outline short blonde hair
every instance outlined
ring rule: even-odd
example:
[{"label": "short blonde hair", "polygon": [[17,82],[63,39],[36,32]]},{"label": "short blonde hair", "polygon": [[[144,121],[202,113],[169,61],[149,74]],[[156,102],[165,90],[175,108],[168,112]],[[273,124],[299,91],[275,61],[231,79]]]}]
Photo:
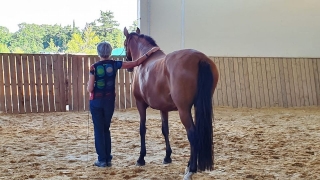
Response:
[{"label": "short blonde hair", "polygon": [[98,44],[97,47],[97,52],[99,56],[103,58],[107,58],[111,56],[112,49],[112,45],[111,47],[110,43],[106,42],[102,42]]}]

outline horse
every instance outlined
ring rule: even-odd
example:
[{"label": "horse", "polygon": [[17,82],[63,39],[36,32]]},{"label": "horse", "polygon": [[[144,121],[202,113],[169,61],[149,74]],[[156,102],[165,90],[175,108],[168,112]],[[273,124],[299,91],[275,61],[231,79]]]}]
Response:
[{"label": "horse", "polygon": [[[213,148],[213,107],[212,103],[213,95],[218,82],[219,74],[216,65],[203,53],[193,49],[182,49],[166,54],[161,49],[148,56],[146,60],[141,64],[134,68],[133,81],[133,93],[136,100],[136,104],[140,117],[140,136],[141,144],[140,155],[137,161],[136,165],[141,166],[145,165],[146,148],[145,144],[146,126],[146,111],[148,107],[155,109],[160,111],[162,123],[162,133],[164,137],[166,146],[166,153],[163,164],[172,163],[171,155],[172,151],[169,140],[168,112],[173,111],[178,111],[180,119],[185,129],[190,145],[190,157],[185,172],[184,179],[189,179],[198,171],[213,170],[214,159]],[[129,33],[126,26],[123,32],[125,36],[124,44],[126,52],[126,61],[132,61],[132,59],[137,59],[142,56],[153,47],[158,46],[153,38],[140,33],[139,27],[135,32]],[[195,120],[193,122],[192,111],[192,107],[194,107]]]}]

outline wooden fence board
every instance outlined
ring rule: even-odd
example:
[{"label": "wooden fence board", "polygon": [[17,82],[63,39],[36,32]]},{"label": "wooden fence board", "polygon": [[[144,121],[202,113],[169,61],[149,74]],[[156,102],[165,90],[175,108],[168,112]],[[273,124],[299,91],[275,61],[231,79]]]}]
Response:
[{"label": "wooden fence board", "polygon": [[292,61],[292,65],[293,79],[294,89],[290,90],[293,91],[294,91],[294,96],[296,104],[296,106],[300,106],[301,101],[300,103],[299,92],[299,85],[298,80],[297,61],[295,58],[292,58],[291,61]]},{"label": "wooden fence board", "polygon": [[90,95],[87,91],[87,83],[89,79],[90,71],[89,73],[90,67],[92,63],[90,62],[91,58],[89,55],[88,57],[84,58],[84,63],[83,61],[84,65],[84,99],[85,103],[84,101],[85,109],[86,111],[89,110],[89,95]]},{"label": "wooden fence board", "polygon": [[287,106],[285,107],[292,107],[291,95],[290,88],[290,82],[289,78],[288,65],[287,58],[284,58],[282,59],[283,63],[283,69],[284,79],[283,77],[284,81],[285,89],[284,93],[286,97],[286,104]]},{"label": "wooden fence board", "polygon": [[295,92],[294,77],[293,72],[293,68],[292,64],[293,62],[292,58],[288,58],[288,70],[289,80],[290,86],[290,90],[291,94],[290,92],[291,100],[292,104],[291,107],[295,107],[297,106],[296,103]]},{"label": "wooden fence board", "polygon": [[313,59],[312,62],[314,76],[315,86],[316,102],[317,105],[320,106],[320,64],[318,67],[317,61],[319,64],[320,60],[320,59]]},{"label": "wooden fence board", "polygon": [[282,102],[283,104],[279,106],[289,107],[288,106],[287,94],[286,85],[286,76],[284,64],[285,60],[284,58],[280,58],[279,61],[279,74],[281,86],[281,90]]},{"label": "wooden fence board", "polygon": [[46,58],[47,62],[47,78],[48,86],[47,84],[48,92],[49,109],[49,112],[53,112],[56,111],[54,103],[54,94],[53,77],[53,57],[52,55],[48,55]]},{"label": "wooden fence board", "polygon": [[27,55],[23,54],[22,57],[23,76],[24,96],[25,112],[28,113],[32,112],[31,111],[31,98],[30,87],[29,66],[28,59],[29,57]]},{"label": "wooden fence board", "polygon": [[317,98],[315,84],[315,78],[313,66],[313,59],[308,59],[309,70],[310,76],[311,92],[311,97],[313,101],[314,102],[310,105],[315,105],[316,107],[317,103]]},{"label": "wooden fence board", "polygon": [[252,58],[252,67],[253,79],[254,87],[255,97],[256,103],[256,107],[259,108],[261,107],[261,101],[259,89],[259,82],[257,68],[258,68],[257,65],[257,58]]},{"label": "wooden fence board", "polygon": [[297,79],[299,89],[298,100],[301,106],[304,106],[305,104],[303,97],[304,96],[303,89],[302,77],[301,68],[301,62],[300,64],[301,59],[297,58],[296,61]]},{"label": "wooden fence board", "polygon": [[[85,111],[85,103],[86,105],[88,101],[85,98],[85,94],[87,94],[86,87],[87,82],[85,82],[84,74],[84,70],[88,68],[86,67],[85,67],[84,63],[84,59],[88,59],[88,56],[83,56],[79,65],[80,65],[81,72],[79,72],[80,79],[81,85],[80,83],[81,92],[80,96],[81,100],[80,98],[81,107],[81,111]],[[86,75],[87,77],[87,74]]]},{"label": "wooden fence board", "polygon": [[[68,82],[67,77],[68,79],[67,68],[67,63],[68,63],[67,59],[68,57],[62,55],[58,55],[57,63],[55,64],[57,72],[60,73],[55,77],[57,77],[59,85],[59,87],[57,87],[57,91],[55,91],[61,95],[58,96],[60,97],[56,96],[56,101],[59,103],[56,106],[59,111],[64,112],[66,111],[66,106],[68,103],[68,99],[67,101],[69,91],[67,90]],[[57,98],[58,98],[59,98],[58,101]]]},{"label": "wooden fence board", "polygon": [[231,102],[233,103],[228,106],[237,107],[237,96],[236,91],[235,76],[234,65],[235,63],[234,58],[228,58],[229,68],[230,85],[231,89]]},{"label": "wooden fence board", "polygon": [[307,86],[307,90],[308,94],[307,98],[308,98],[309,105],[313,105],[312,89],[311,80],[311,69],[309,67],[309,61],[311,60],[307,59],[304,59],[305,67],[306,82]]},{"label": "wooden fence board", "polygon": [[115,101],[115,107],[116,109],[120,109],[120,92],[119,87],[120,89],[119,84],[120,69],[119,71],[118,69],[117,73],[115,85],[116,96]]},{"label": "wooden fence board", "polygon": [[16,56],[15,54],[11,54],[9,55],[10,63],[10,67],[11,81],[12,91],[11,89],[12,97],[12,101],[13,113],[19,113],[19,109],[18,104],[19,101],[18,96],[18,90],[17,85],[18,87],[17,78],[16,61]]},{"label": "wooden fence board", "polygon": [[226,106],[228,105],[227,92],[226,78],[225,69],[225,59],[223,58],[219,58],[220,70],[220,80],[222,88],[222,99],[223,103],[222,106]]},{"label": "wooden fence board", "polygon": [[71,55],[69,55],[67,61],[67,66],[68,70],[67,75],[68,73],[67,78],[68,86],[67,84],[68,90],[67,104],[69,105],[69,111],[73,111],[73,101],[72,97],[73,93],[73,88],[72,81],[73,83],[72,74],[73,69],[72,64],[72,62],[73,60]]},{"label": "wooden fence board", "polygon": [[22,62],[22,60],[21,55],[16,55],[16,68],[17,84],[18,106],[18,111],[21,113],[25,113],[25,107],[24,109],[25,104],[24,100],[23,83]]},{"label": "wooden fence board", "polygon": [[254,68],[253,65],[254,63],[253,58],[247,58],[248,69],[249,85],[250,90],[251,94],[251,103],[253,108],[257,108],[256,96],[255,85],[254,77],[255,75],[253,69]]},{"label": "wooden fence board", "polygon": [[301,72],[303,91],[303,97],[305,106],[309,106],[308,91],[306,76],[305,63],[304,61],[306,60],[302,59],[301,59],[300,63],[301,67]]},{"label": "wooden fence board", "polygon": [[230,71],[229,58],[224,58],[225,72],[226,83],[227,91],[227,104],[225,105],[230,106],[232,106],[232,90],[231,85],[232,87],[231,82]]},{"label": "wooden fence board", "polygon": [[125,108],[129,108],[133,107],[131,105],[130,90],[130,74],[125,70],[124,69],[125,73],[125,82],[124,87],[125,85]]},{"label": "wooden fence board", "polygon": [[2,112],[6,112],[5,103],[5,87],[3,72],[4,72],[3,65],[3,56],[4,56],[6,55],[1,55],[0,53],[0,113]]},{"label": "wooden fence board", "polygon": [[78,102],[79,110],[77,111],[84,111],[84,72],[83,58],[87,58],[87,56],[81,56],[83,57],[77,56],[77,65],[78,69],[77,78],[77,82]]},{"label": "wooden fence board", "polygon": [[59,55],[57,54],[52,56],[52,62],[53,80],[54,91],[55,103],[55,110],[59,112],[62,111],[61,106],[61,98],[60,85],[64,82],[61,82],[60,78],[60,74],[64,72],[59,71],[63,62],[62,61],[61,63],[62,59],[59,59]]},{"label": "wooden fence board", "polygon": [[316,87],[317,101],[318,106],[320,106],[320,58],[317,58],[314,62],[314,69],[316,73],[315,74]]},{"label": "wooden fence board", "polygon": [[276,76],[277,90],[277,97],[278,97],[276,102],[276,106],[278,106],[282,107],[283,105],[282,89],[281,80],[279,66],[279,61],[281,61],[281,59],[277,58],[275,58],[275,72]]},{"label": "wooden fence board", "polygon": [[37,112],[44,112],[43,99],[43,93],[41,77],[42,77],[41,66],[41,62],[40,55],[36,55],[34,56],[35,70],[35,76],[36,84],[37,100]]},{"label": "wooden fence board", "polygon": [[30,100],[31,108],[31,112],[37,112],[37,94],[36,89],[35,72],[35,68],[34,55],[28,55],[29,72],[30,89]]},{"label": "wooden fence board", "polygon": [[[216,106],[218,105],[218,95],[217,90],[218,92],[217,88],[218,87],[216,87],[214,92],[212,102],[213,100],[213,105]],[[210,58],[212,62],[213,62],[216,66],[218,62],[217,63],[217,58]]]},{"label": "wooden fence board", "polygon": [[[222,93],[221,80],[221,76],[219,73],[218,83],[216,88],[215,93],[217,96],[217,106],[222,106],[223,104],[223,100],[222,97],[223,99],[222,95],[223,97]],[[221,62],[220,58],[216,57],[214,57],[217,68],[220,69],[220,60]]]},{"label": "wooden fence board", "polygon": [[262,80],[262,84],[264,100],[265,104],[263,105],[266,107],[270,107],[269,94],[268,82],[267,75],[267,70],[266,59],[264,58],[260,58],[261,64],[261,68]]},{"label": "wooden fence board", "polygon": [[264,91],[263,82],[262,69],[261,64],[262,66],[261,60],[262,62],[262,58],[255,58],[256,59],[257,67],[258,88],[259,87],[258,89],[260,97],[259,96],[260,100],[260,103],[261,107],[265,107],[266,105],[265,101],[265,97],[263,96],[265,96]]},{"label": "wooden fence board", "polygon": [[5,100],[6,104],[6,108],[5,112],[9,113],[13,113],[12,108],[12,97],[11,90],[12,86],[10,80],[11,80],[10,71],[10,62],[9,55],[4,55],[3,58],[3,63],[4,81],[5,83],[4,88],[6,97]]},{"label": "wooden fence board", "polygon": [[248,62],[247,58],[242,58],[243,65],[244,79],[245,87],[245,91],[244,102],[246,103],[246,107],[250,107],[251,109],[252,105],[252,102],[251,97],[252,97],[250,89],[249,73],[248,70]]},{"label": "wooden fence board", "polygon": [[41,68],[41,77],[43,98],[43,106],[44,112],[49,112],[49,106],[48,85],[48,80],[47,63],[47,59],[45,55],[41,54],[40,56]]},{"label": "wooden fence board", "polygon": [[80,94],[79,96],[81,90],[78,90],[79,86],[79,74],[80,69],[79,67],[80,57],[76,56],[72,56],[72,92],[73,98],[72,96],[73,102],[73,111],[79,111],[80,109],[80,99],[79,101]]},{"label": "wooden fence board", "polygon": [[275,65],[275,59],[273,58],[269,58],[270,64],[271,79],[272,89],[272,93],[273,99],[271,105],[271,107],[276,107],[278,102],[277,86],[276,76]]},{"label": "wooden fence board", "polygon": [[233,58],[234,70],[234,83],[235,81],[234,88],[236,96],[236,100],[238,100],[234,103],[235,105],[235,107],[242,107],[241,95],[241,91],[240,87],[241,85],[241,81],[243,80],[242,78],[240,82],[240,76],[239,78],[240,74],[239,68],[240,60],[237,58]]},{"label": "wooden fence board", "polygon": [[120,109],[126,108],[125,107],[125,96],[126,92],[125,94],[124,81],[124,77],[125,77],[124,75],[125,71],[124,69],[120,69],[119,72],[119,84],[120,94],[119,94],[121,98],[120,99]]},{"label": "wooden fence board", "polygon": [[240,97],[242,98],[238,99],[238,103],[239,101],[241,105],[240,107],[247,107],[246,98],[246,91],[245,82],[243,66],[243,59],[241,58],[237,58],[238,64],[238,70],[239,74],[238,79],[239,77],[240,86],[238,90],[239,92],[240,90]]},{"label": "wooden fence board", "polygon": [[273,95],[272,91],[273,93],[272,75],[270,67],[270,58],[265,58],[266,75],[267,87],[268,87],[267,91],[269,99],[268,102],[269,107],[272,107],[274,102],[273,99]]},{"label": "wooden fence board", "polygon": [[136,107],[136,100],[133,93],[133,82],[134,74],[135,73],[131,72],[129,73],[131,78],[130,79],[130,86],[131,84],[130,88],[131,92],[130,90],[130,94],[132,102],[132,107]]}]

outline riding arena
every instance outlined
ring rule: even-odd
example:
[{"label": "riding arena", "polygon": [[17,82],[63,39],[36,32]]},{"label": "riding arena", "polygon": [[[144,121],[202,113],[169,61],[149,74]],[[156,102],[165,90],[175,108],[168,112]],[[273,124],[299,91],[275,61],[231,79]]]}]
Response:
[{"label": "riding arena", "polygon": [[[130,61],[142,56],[152,48],[161,44],[166,45],[150,55],[146,55],[147,59],[140,65],[131,70],[121,69],[117,72],[115,88],[116,92],[115,109],[110,128],[112,140],[112,167],[100,168],[93,165],[96,158],[93,126],[89,106],[89,94],[86,89],[89,78],[89,66],[100,59],[95,55],[55,54],[34,54],[0,53],[0,179],[36,179],[61,180],[68,179],[145,180],[182,179],[187,180],[238,179],[320,179],[320,66],[319,43],[315,42],[320,28],[313,20],[318,10],[308,3],[298,6],[292,4],[244,1],[207,1],[205,6],[197,1],[158,1],[140,0],[140,12],[139,27],[133,33],[124,28],[124,40],[125,56],[112,56],[113,60]],[[310,13],[303,13],[307,8]]]}]

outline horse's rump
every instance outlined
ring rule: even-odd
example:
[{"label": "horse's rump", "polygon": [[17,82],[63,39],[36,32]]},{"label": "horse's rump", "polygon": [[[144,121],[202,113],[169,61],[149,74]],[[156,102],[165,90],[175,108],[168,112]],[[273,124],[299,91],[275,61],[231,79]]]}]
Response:
[{"label": "horse's rump", "polygon": [[185,49],[183,50],[175,51],[167,55],[165,59],[165,63],[170,81],[170,90],[173,100],[178,108],[181,106],[192,106],[197,90],[198,77],[199,71],[198,73],[199,61],[206,62],[210,65],[214,78],[213,91],[217,82],[218,75],[213,73],[216,71],[216,67],[214,63],[204,54],[198,51],[191,49]]}]

